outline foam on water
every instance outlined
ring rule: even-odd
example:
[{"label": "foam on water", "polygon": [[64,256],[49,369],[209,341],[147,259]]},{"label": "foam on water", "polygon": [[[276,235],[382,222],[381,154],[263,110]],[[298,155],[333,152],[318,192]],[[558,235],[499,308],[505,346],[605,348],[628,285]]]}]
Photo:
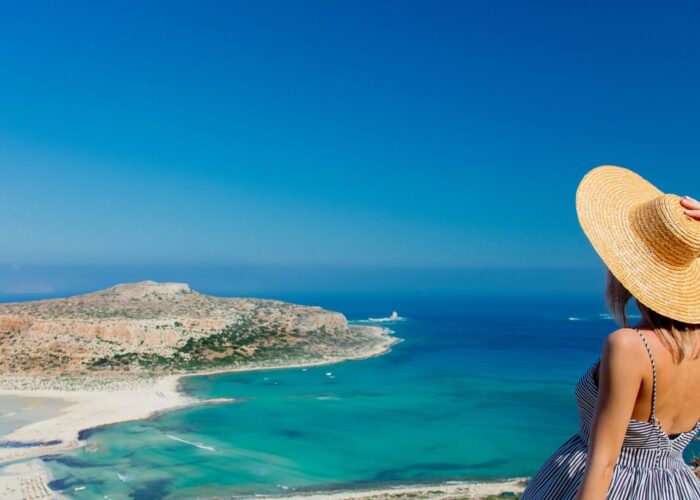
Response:
[{"label": "foam on water", "polygon": [[362,320],[358,320],[357,322],[364,323],[383,323],[388,322],[405,321],[405,318],[398,315],[397,311],[393,311],[391,315],[386,317],[382,317],[376,318],[370,317],[366,319]]},{"label": "foam on water", "polygon": [[183,443],[202,449],[210,451],[216,451],[216,449],[210,446],[207,446],[201,443],[197,442],[192,442],[178,437],[170,434],[166,434],[166,436],[170,439]]}]

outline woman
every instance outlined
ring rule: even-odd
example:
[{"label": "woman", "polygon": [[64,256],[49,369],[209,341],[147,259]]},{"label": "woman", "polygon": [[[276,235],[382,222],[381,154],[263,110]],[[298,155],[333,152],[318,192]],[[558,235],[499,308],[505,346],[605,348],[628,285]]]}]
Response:
[{"label": "woman", "polygon": [[[607,301],[612,313],[623,326],[608,336],[604,343],[600,359],[583,375],[576,388],[580,431],[560,447],[531,480],[522,500],[575,498],[579,500],[622,499],[700,499],[700,482],[682,458],[682,452],[700,429],[700,260],[700,203],[690,198],[664,194],[635,173],[619,167],[603,166],[592,170],[584,177],[577,191],[577,213],[584,232],[608,269]],[[625,306],[633,296],[642,316],[638,324],[628,328]]]}]

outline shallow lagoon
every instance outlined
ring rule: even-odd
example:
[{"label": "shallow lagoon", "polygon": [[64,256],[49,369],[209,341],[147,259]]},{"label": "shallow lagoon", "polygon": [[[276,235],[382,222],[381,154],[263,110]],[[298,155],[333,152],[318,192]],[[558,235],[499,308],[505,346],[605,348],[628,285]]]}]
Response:
[{"label": "shallow lagoon", "polygon": [[19,428],[38,421],[47,419],[70,403],[57,398],[47,398],[16,396],[4,396],[0,398],[0,437],[8,434]]}]

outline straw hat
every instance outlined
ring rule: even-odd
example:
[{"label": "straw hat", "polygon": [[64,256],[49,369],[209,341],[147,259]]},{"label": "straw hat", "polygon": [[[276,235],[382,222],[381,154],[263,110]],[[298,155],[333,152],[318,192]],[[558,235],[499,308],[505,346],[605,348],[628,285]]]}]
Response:
[{"label": "straw hat", "polygon": [[614,166],[600,166],[586,173],[577,190],[576,205],[579,221],[585,234],[612,274],[643,304],[656,312],[673,319],[689,323],[700,323],[700,223],[684,213],[678,195],[663,193],[649,182],[630,170]]}]

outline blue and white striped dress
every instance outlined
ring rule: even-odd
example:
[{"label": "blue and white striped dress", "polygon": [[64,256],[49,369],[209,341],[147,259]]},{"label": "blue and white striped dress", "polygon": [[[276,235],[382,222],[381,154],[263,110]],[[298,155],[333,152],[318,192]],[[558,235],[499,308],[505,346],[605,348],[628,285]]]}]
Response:
[{"label": "blue and white striped dress", "polygon": [[[607,498],[615,500],[639,500],[700,499],[700,481],[682,458],[683,451],[700,429],[700,419],[692,430],[671,436],[667,435],[658,424],[655,413],[656,387],[656,372],[654,360],[644,335],[637,329],[647,349],[652,365],[653,383],[651,417],[649,422],[630,419],[608,493]],[[580,421],[579,432],[563,444],[541,468],[526,488],[521,500],[561,500],[574,498],[583,476],[592,421],[594,415],[598,390],[595,379],[595,374],[600,359],[581,377],[575,389]]]}]

